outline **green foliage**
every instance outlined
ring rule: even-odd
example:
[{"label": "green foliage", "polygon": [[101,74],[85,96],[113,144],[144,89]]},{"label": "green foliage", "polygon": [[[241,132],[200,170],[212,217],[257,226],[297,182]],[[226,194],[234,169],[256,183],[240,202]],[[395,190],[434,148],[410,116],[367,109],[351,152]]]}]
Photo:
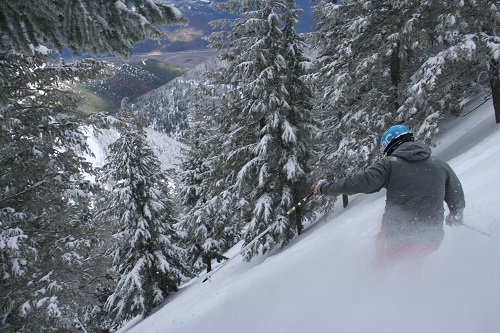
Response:
[{"label": "green foliage", "polygon": [[2,37],[0,41],[0,52],[7,52],[13,50],[27,54],[33,54],[36,49],[49,44],[61,53],[63,47],[67,47],[75,54],[103,54],[112,53],[128,57],[130,53],[130,48],[138,42],[147,39],[158,39],[162,36],[161,31],[157,26],[161,24],[181,24],[186,22],[176,8],[162,2],[142,0],[122,1],[107,1],[79,0],[62,2],[55,0],[40,1],[22,0],[2,0],[0,4],[0,30]]},{"label": "green foliage", "polygon": [[96,112],[103,112],[112,109],[112,107],[109,102],[105,99],[99,96],[90,90],[82,84],[69,85],[82,99],[78,102],[78,111],[85,115],[90,115]]},{"label": "green foliage", "polygon": [[95,78],[102,68],[92,61],[82,61],[69,66],[60,63],[50,64],[44,56],[30,58],[3,55],[0,59],[0,81],[4,102],[0,109],[0,160],[1,164],[0,183],[0,237],[2,262],[0,266],[2,281],[0,288],[1,327],[3,331],[26,330],[36,332],[53,327],[69,329],[72,325],[72,319],[79,310],[93,301],[81,294],[79,300],[70,295],[86,284],[92,291],[95,272],[87,259],[98,241],[93,231],[89,208],[90,195],[94,188],[83,174],[93,174],[90,166],[82,156],[89,153],[86,138],[80,129],[81,120],[76,112],[78,97],[63,83],[69,80],[90,77]]},{"label": "green foliage", "polygon": [[301,79],[307,59],[303,54],[305,46],[303,40],[293,29],[299,11],[293,1],[229,1],[213,4],[217,8],[241,15],[237,19],[213,21],[213,26],[222,30],[209,36],[211,47],[221,51],[220,58],[226,62],[224,67],[211,74],[212,82],[230,89],[221,101],[219,129],[223,144],[220,161],[228,171],[221,168],[227,184],[225,205],[233,205],[234,219],[245,221],[247,229],[243,238],[246,244],[271,225],[271,231],[252,246],[246,254],[247,259],[280,245],[285,245],[296,233],[301,233],[302,221],[290,219],[285,213],[292,203],[299,200],[301,187],[308,171],[308,160],[310,156],[312,132],[314,128],[311,116],[311,92]]},{"label": "green foliage", "polygon": [[131,101],[163,85],[186,72],[187,68],[181,68],[153,59],[148,59],[135,63],[123,63],[114,65],[113,74],[109,77],[103,80],[87,85],[87,88],[94,93],[100,98],[104,99],[110,106],[110,111],[115,111],[119,109],[121,100],[126,97]]},{"label": "green foliage", "polygon": [[114,221],[114,269],[119,275],[117,286],[106,302],[106,307],[116,324],[139,315],[147,315],[171,293],[177,291],[177,287],[183,277],[190,275],[189,269],[182,262],[182,249],[177,246],[179,237],[174,227],[176,220],[173,201],[170,197],[167,181],[160,167],[159,161],[145,141],[145,132],[140,129],[129,129],[124,131],[118,140],[112,144],[110,153],[100,175],[100,180],[109,186],[109,191],[103,192],[106,204],[99,215]]},{"label": "green foliage", "polygon": [[370,1],[352,0],[340,5],[327,1],[320,2],[315,7],[314,15],[318,21],[317,29],[312,40],[320,49],[315,71],[312,76],[317,87],[317,111],[325,129],[324,146],[328,168],[337,177],[365,168],[379,157],[378,144],[380,133],[395,123],[404,123],[414,131],[418,139],[431,143],[439,128],[439,121],[460,111],[460,102],[469,95],[487,92],[487,75],[479,75],[487,70],[487,63],[491,60],[500,40],[492,35],[489,27],[498,25],[498,9],[492,1],[465,2],[461,1],[442,2],[430,1]]},{"label": "green foliage", "polygon": [[0,273],[2,280],[0,287],[0,331],[7,332],[81,331],[85,326],[96,331],[105,327],[104,323],[95,322],[96,318],[102,319],[102,303],[110,287],[106,274],[109,267],[105,254],[106,244],[100,237],[106,238],[106,231],[97,227],[92,215],[94,185],[89,181],[94,171],[84,157],[90,153],[83,130],[84,120],[77,106],[81,98],[68,85],[99,78],[106,68],[104,64],[92,60],[78,61],[69,65],[53,57],[50,47],[61,53],[64,46],[76,54],[82,53],[103,54],[111,52],[128,57],[132,45],[144,39],[161,37],[161,32],[156,25],[185,22],[176,8],[156,1],[105,1],[81,0],[60,2],[51,0],[47,1],[7,0],[0,2],[0,177]]}]

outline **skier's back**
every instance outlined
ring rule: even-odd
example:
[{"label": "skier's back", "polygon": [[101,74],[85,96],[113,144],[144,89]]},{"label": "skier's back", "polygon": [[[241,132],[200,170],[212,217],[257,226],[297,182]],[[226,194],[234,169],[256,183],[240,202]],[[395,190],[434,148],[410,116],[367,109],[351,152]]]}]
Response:
[{"label": "skier's back", "polygon": [[446,220],[449,225],[461,223],[465,205],[464,194],[459,179],[448,164],[433,156],[429,147],[419,142],[414,142],[413,135],[404,125],[396,125],[388,129],[381,138],[381,150],[387,155],[363,172],[358,173],[350,177],[331,182],[320,180],[311,187],[311,191],[316,194],[325,194],[332,195],[376,192],[382,188],[387,188],[386,207],[382,222],[381,231],[377,238],[377,261],[381,263],[403,256],[423,256],[438,249],[443,238],[443,221],[444,213],[443,202],[447,203],[450,213]]}]

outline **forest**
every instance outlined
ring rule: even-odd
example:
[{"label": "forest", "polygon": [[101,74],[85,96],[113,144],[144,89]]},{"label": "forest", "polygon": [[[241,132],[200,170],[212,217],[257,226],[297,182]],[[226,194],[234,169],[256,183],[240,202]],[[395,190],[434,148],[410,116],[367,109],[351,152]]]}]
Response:
[{"label": "forest", "polygon": [[[205,38],[210,46],[219,56],[137,99],[122,99],[119,112],[79,112],[83,96],[73,89],[75,84],[100,82],[114,69],[110,64],[91,57],[68,63],[61,55],[67,49],[74,54],[130,56],[132,47],[143,40],[162,39],[161,25],[185,25],[186,20],[178,9],[161,1],[119,0],[112,2],[3,0],[0,4],[0,267],[0,329],[4,332],[113,332],[135,316],[148,316],[185,282],[223,260],[228,249],[243,239],[246,260],[286,245],[303,230],[305,224],[328,212],[333,197],[314,201],[307,211],[286,212],[308,194],[309,186],[319,178],[337,179],[367,167],[381,156],[378,146],[380,134],[395,123],[408,125],[418,139],[432,145],[442,120],[460,116],[470,99],[493,100],[492,122],[500,123],[500,2],[483,0],[421,1],[315,1],[313,7],[314,31],[300,34],[294,29],[302,14],[294,0],[230,0],[212,3],[213,8],[230,14],[229,18],[211,21],[213,32]],[[165,169],[147,135],[153,129],[178,140],[185,146],[178,168]],[[109,146],[105,164],[99,167],[90,164],[89,132],[96,136],[110,129],[118,135]]]}]

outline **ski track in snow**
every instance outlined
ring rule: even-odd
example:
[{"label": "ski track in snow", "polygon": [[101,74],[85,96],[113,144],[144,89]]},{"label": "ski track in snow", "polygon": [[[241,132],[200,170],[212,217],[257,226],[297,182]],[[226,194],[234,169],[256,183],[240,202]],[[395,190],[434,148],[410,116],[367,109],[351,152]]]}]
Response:
[{"label": "ski track in snow", "polygon": [[[379,230],[385,202],[383,194],[353,196],[348,207],[342,210],[340,202],[330,217],[294,239],[286,248],[255,258],[249,263],[237,257],[215,274],[209,282],[202,283],[200,277],[185,285],[154,313],[144,320],[137,318],[121,329],[119,333],[251,333],[327,333],[393,333],[496,333],[500,332],[500,184],[500,125],[495,125],[492,106],[491,101],[469,115],[448,121],[433,152],[450,163],[462,182],[466,197],[465,223],[493,235],[488,237],[464,227],[445,227],[445,238],[439,250],[426,258],[420,274],[416,277],[410,263],[403,263],[390,270],[376,271],[371,268],[374,251],[374,239]],[[238,244],[228,256],[238,253]]]}]

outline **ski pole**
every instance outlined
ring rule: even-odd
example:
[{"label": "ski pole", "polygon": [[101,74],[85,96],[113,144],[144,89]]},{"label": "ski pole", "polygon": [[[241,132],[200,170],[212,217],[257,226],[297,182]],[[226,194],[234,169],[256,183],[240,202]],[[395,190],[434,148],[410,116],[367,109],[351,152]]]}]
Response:
[{"label": "ski pole", "polygon": [[272,226],[275,224],[273,223],[264,230],[238,252],[230,258],[209,273],[207,272],[204,280],[202,281],[203,283],[211,279],[212,276],[225,265],[232,260],[239,254],[243,257],[246,251],[246,250],[256,242],[264,235],[270,231]]},{"label": "ski pole", "polygon": [[[271,229],[277,222],[276,222],[272,224],[258,235],[250,242],[243,248],[240,251],[240,255],[244,255],[247,249],[249,248],[255,243],[263,236],[268,233]],[[300,201],[293,207],[287,211],[287,216],[291,214],[296,211],[296,209],[306,202],[313,194],[312,191],[308,196],[304,198]]]},{"label": "ski pole", "polygon": [[491,234],[485,232],[475,228],[467,224],[463,223],[460,225],[467,227],[469,229],[479,233],[486,236],[491,237]]},{"label": "ski pole", "polygon": [[[245,246],[237,253],[216,268],[210,272],[205,273],[205,279],[202,281],[203,283],[211,279],[212,276],[225,265],[230,261],[234,259],[238,254],[244,256],[246,251],[254,244],[263,236],[268,233],[277,221],[269,226]],[[311,192],[308,196],[304,198],[300,201],[293,207],[287,211],[287,216],[295,212],[297,208],[306,203],[309,198],[314,194]]]},{"label": "ski pole", "polygon": [[287,215],[289,215],[295,212],[297,208],[299,208],[302,204],[306,203],[308,199],[314,195],[315,194],[311,192],[310,194],[297,203],[297,204],[287,211]]},{"label": "ski pole", "polygon": [[211,274],[207,273],[205,279],[202,281],[203,283],[211,279],[212,275],[213,275],[225,265],[239,254],[243,256],[244,256],[245,253],[247,249],[260,239],[263,235],[269,232],[274,224],[274,222],[258,235],[238,252],[230,258],[216,268],[211,272],[210,271]]}]

